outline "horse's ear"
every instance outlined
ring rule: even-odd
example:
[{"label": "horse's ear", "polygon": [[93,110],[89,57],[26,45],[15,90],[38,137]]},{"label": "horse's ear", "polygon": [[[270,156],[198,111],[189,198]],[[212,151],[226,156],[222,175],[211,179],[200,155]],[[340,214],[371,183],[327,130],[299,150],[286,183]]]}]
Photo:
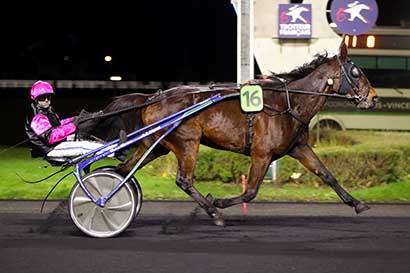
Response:
[{"label": "horse's ear", "polygon": [[343,38],[341,43],[339,47],[339,58],[342,63],[346,61],[347,59],[348,54],[347,49],[347,47],[345,43],[345,39]]}]

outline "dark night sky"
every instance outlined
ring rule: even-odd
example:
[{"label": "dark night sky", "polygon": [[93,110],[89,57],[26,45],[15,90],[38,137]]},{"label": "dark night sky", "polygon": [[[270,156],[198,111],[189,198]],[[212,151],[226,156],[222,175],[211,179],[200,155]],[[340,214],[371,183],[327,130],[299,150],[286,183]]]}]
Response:
[{"label": "dark night sky", "polygon": [[[0,79],[36,79],[105,80],[112,74],[122,75],[125,80],[142,80],[231,81],[235,81],[236,73],[236,16],[229,0],[198,0],[156,1],[140,0],[136,1],[101,3],[97,6],[84,6],[88,1],[79,2],[65,1],[54,5],[17,3],[9,7],[3,6],[0,21],[3,35],[0,50]],[[392,1],[379,0],[379,24],[400,25],[400,18],[409,18],[409,0]],[[113,55],[113,61],[109,64],[102,59],[106,55]]]},{"label": "dark night sky", "polygon": [[[42,4],[38,1],[9,1],[2,3],[0,11],[0,79],[53,80],[107,80],[110,75],[117,74],[123,76],[124,80],[152,81],[201,81],[205,83],[210,81],[231,82],[236,81],[236,16],[229,0],[164,0],[112,1],[108,3],[89,1],[76,2],[73,0]],[[94,90],[69,90],[59,89],[55,102],[58,110],[62,117],[70,116],[84,108],[90,111],[102,109],[112,95],[118,95],[117,90],[100,92],[96,98]],[[13,120],[4,115],[2,121],[8,129],[7,134],[0,135],[0,144],[14,144],[25,137],[21,122],[14,121],[24,121],[25,111],[16,111],[16,106],[28,100],[26,88],[17,90],[4,88],[1,92],[4,113],[13,113]],[[401,17],[409,17],[409,0],[379,0],[380,20],[389,24],[399,26]],[[109,64],[102,59],[106,54],[113,55],[113,61]]]},{"label": "dark night sky", "polygon": [[[125,4],[117,3],[109,5],[102,4],[98,8],[73,5],[69,7],[35,7],[6,14],[1,20],[3,27],[3,33],[7,38],[2,44],[0,78],[26,78],[37,72],[34,78],[97,79],[107,79],[108,74],[121,74],[127,80],[212,80],[235,79],[236,71],[236,17],[229,1],[183,1],[136,1]],[[113,56],[113,61],[109,63],[102,61],[106,54]]]}]

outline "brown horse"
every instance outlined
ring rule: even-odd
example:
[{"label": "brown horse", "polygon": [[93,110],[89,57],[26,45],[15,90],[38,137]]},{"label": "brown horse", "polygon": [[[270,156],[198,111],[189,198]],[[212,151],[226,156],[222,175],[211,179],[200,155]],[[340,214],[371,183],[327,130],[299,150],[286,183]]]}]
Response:
[{"label": "brown horse", "polygon": [[[175,154],[178,161],[176,184],[196,201],[218,224],[221,218],[217,208],[224,208],[244,202],[248,202],[255,198],[270,162],[286,155],[290,155],[332,187],[344,203],[355,208],[357,214],[369,208],[365,203],[356,199],[340,186],[335,178],[319,159],[308,144],[308,123],[320,110],[327,100],[325,94],[347,97],[361,109],[368,109],[374,107],[377,99],[376,93],[361,70],[347,58],[347,48],[342,42],[339,55],[329,58],[325,55],[319,56],[310,63],[285,74],[273,74],[251,82],[261,85],[264,91],[264,110],[250,115],[242,111],[238,97],[224,100],[198,113],[186,120],[160,143],[146,159],[141,167],[154,159],[171,151]],[[246,191],[237,197],[224,199],[205,198],[194,186],[193,176],[200,143],[215,148],[251,155],[251,160]],[[104,110],[111,111],[134,103],[138,104],[145,103],[144,107],[135,111],[131,118],[138,123],[137,127],[145,126],[218,93],[223,95],[237,93],[238,89],[234,87],[219,87],[209,88],[197,86],[182,86],[167,90],[155,97],[150,97],[153,103],[147,103],[147,95],[133,94],[120,97]],[[138,144],[136,152],[132,157],[118,166],[118,171],[123,174],[128,173],[136,163],[147,148],[161,134],[156,134]],[[272,90],[285,89],[285,85],[290,90],[304,90],[305,94],[278,92]],[[126,124],[122,127],[131,132],[136,125]],[[127,121],[126,113],[119,119]]]}]

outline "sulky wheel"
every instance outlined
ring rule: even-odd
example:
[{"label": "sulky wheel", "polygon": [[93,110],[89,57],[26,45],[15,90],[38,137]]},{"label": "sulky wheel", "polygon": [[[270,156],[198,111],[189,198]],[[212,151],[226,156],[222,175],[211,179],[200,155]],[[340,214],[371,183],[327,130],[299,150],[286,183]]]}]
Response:
[{"label": "sulky wheel", "polygon": [[[114,236],[125,230],[133,220],[140,208],[141,196],[140,192],[136,192],[135,187],[129,183],[125,183],[123,187],[108,201],[104,207],[100,207],[90,200],[77,182],[70,193],[69,204],[70,215],[74,223],[81,231],[90,236],[101,238]],[[123,180],[123,176],[111,171],[95,171],[84,176],[83,181],[88,190],[92,193],[95,198],[107,195],[115,186]]]}]

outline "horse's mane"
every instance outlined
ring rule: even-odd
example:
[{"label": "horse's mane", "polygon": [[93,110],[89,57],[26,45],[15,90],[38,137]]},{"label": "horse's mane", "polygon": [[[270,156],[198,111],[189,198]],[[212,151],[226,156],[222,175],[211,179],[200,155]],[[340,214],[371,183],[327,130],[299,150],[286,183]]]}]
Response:
[{"label": "horse's mane", "polygon": [[326,52],[322,54],[317,54],[313,57],[315,57],[310,63],[306,63],[299,67],[289,72],[285,73],[277,73],[271,72],[271,74],[266,76],[266,78],[273,80],[277,80],[278,77],[286,80],[288,83],[302,78],[306,76],[315,70],[315,69],[328,60],[328,53]]}]

